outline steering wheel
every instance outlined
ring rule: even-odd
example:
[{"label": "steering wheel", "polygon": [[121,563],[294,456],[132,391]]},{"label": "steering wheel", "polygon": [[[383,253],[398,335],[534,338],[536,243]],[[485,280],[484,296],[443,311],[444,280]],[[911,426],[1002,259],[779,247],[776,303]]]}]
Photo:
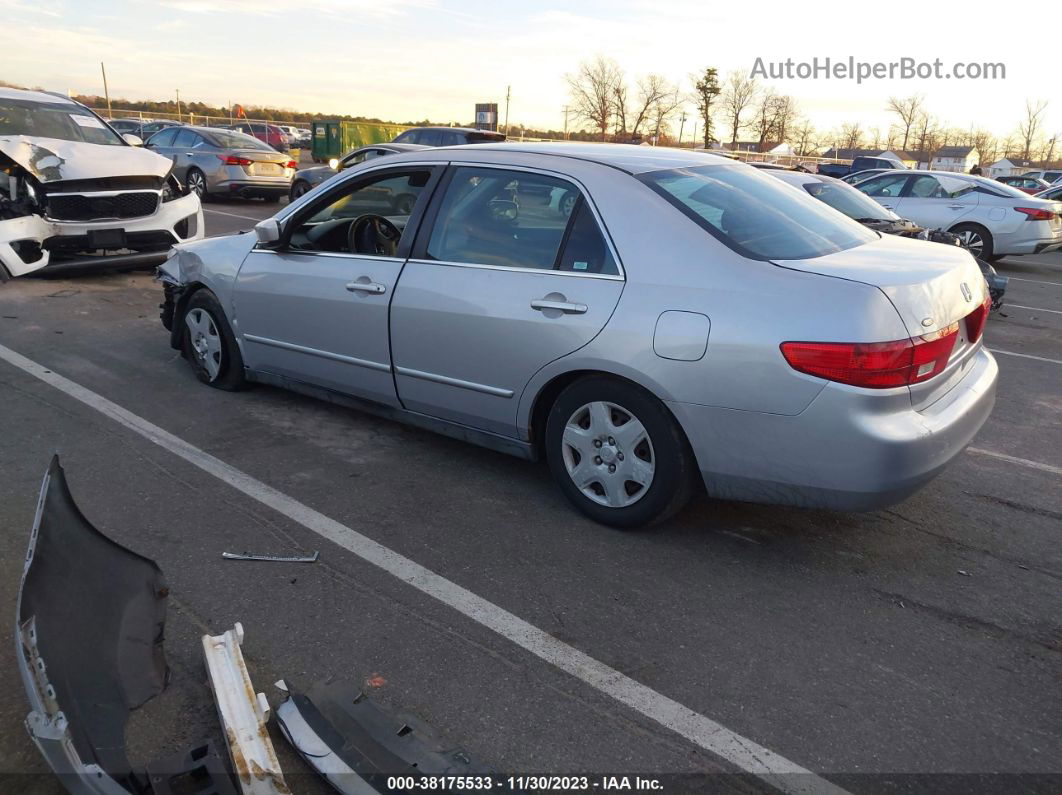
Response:
[{"label": "steering wheel", "polygon": [[352,253],[371,254],[383,256],[395,256],[402,233],[393,223],[383,216],[375,214],[366,214],[360,216],[351,224],[349,234],[349,247]]}]

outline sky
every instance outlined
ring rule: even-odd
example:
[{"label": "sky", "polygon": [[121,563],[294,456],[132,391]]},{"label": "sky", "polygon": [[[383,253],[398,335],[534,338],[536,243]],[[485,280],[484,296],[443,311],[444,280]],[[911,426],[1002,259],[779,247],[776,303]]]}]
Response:
[{"label": "sky", "polygon": [[795,96],[803,113],[822,131],[850,122],[885,129],[896,118],[884,109],[890,95],[924,94],[929,111],[951,127],[982,127],[1002,137],[1015,133],[1027,100],[1049,100],[1043,129],[1062,143],[1062,95],[1047,39],[1037,46],[1035,32],[1062,29],[1062,6],[1049,2],[1036,5],[1037,27],[999,28],[1013,14],[1001,14],[998,3],[857,4],[832,0],[805,2],[712,3],[707,0],[585,0],[581,2],[434,0],[91,0],[0,0],[7,35],[0,53],[0,80],[65,92],[103,94],[99,62],[105,61],[111,98],[143,99],[190,98],[222,105],[233,102],[390,119],[470,122],[476,102],[498,102],[503,116],[506,90],[511,87],[510,121],[515,126],[561,129],[568,95],[565,75],[600,53],[616,60],[632,80],[653,71],[689,90],[691,73],[713,65],[721,72],[752,69],[757,61],[848,61],[942,60],[946,72],[957,62],[1004,63],[1007,78],[994,80],[920,79],[843,80],[818,78],[769,81],[778,92]]}]

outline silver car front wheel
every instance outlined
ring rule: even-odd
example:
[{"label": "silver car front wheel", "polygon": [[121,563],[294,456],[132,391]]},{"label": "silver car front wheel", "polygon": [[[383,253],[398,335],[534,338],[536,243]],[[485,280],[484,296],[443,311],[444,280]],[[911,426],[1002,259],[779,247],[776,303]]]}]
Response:
[{"label": "silver car front wheel", "polygon": [[656,464],[652,442],[642,422],[628,410],[612,402],[596,401],[582,406],[572,413],[564,428],[562,453],[567,473],[581,493],[599,505],[615,508],[627,507],[637,502],[646,494],[654,479]]},{"label": "silver car front wheel", "polygon": [[208,377],[208,383],[216,380],[221,371],[223,360],[223,349],[221,337],[216,323],[208,311],[202,308],[193,308],[185,315],[185,321],[188,331],[191,350],[195,361]]}]

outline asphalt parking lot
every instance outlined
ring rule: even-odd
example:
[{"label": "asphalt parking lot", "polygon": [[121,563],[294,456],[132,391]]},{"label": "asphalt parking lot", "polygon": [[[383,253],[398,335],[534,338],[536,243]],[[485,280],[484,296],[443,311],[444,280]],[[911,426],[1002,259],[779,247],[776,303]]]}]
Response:
[{"label": "asphalt parking lot", "polygon": [[[214,474],[63,390],[0,358],[2,465],[0,609],[12,616],[40,481],[52,453],[59,450],[75,497],[89,519],[117,541],[157,561],[171,584],[166,650],[174,675],[168,691],[134,715],[128,736],[134,763],[219,733],[197,639],[243,623],[253,683],[276,704],[280,677],[303,685],[338,677],[360,681],[381,701],[427,720],[452,744],[506,773],[669,774],[672,787],[761,790],[765,785],[716,753],[723,744],[742,745],[752,759],[768,751],[821,777],[803,779],[813,789],[828,782],[850,791],[1059,791],[1062,772],[1062,253],[1004,261],[999,269],[1011,278],[1005,308],[991,317],[985,335],[1002,368],[996,410],[971,448],[925,490],[893,509],[858,515],[700,500],[652,532],[621,533],[589,522],[571,510],[543,467],[269,387],[229,394],[205,388],[169,345],[157,317],[161,290],[148,273],[114,274],[63,280],[23,279],[0,287],[0,344],[281,493],[288,511],[267,506],[235,478]],[[0,790],[60,792],[21,725],[27,709],[10,642],[0,647]],[[428,575],[399,576],[366,560],[364,554],[321,536],[298,506],[309,508],[483,599],[458,609],[435,593]],[[233,201],[204,205],[208,235],[245,231],[277,206]],[[324,791],[274,728],[274,742],[297,792]],[[225,562],[225,550],[285,555],[321,550],[317,564]],[[511,615],[561,642],[539,653],[529,651],[540,636],[499,616]]]}]

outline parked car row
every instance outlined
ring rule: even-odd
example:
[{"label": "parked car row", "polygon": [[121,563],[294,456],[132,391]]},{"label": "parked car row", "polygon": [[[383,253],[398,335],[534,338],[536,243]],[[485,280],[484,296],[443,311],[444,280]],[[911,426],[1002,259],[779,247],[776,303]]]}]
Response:
[{"label": "parked car row", "polygon": [[257,138],[231,129],[191,126],[170,127],[151,137],[144,146],[173,161],[173,174],[202,199],[220,195],[248,198],[261,198],[269,202],[277,202],[283,196],[288,194],[297,165],[286,152],[280,152]]}]

